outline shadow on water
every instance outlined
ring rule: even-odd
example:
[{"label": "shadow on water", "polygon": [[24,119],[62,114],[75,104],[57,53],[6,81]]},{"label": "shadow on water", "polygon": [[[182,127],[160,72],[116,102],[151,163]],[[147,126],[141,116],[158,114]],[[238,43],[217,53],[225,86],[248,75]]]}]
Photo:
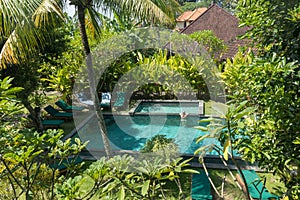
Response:
[{"label": "shadow on water", "polygon": [[[107,128],[108,133],[108,137],[111,143],[112,143],[121,149],[126,150],[137,150],[143,147],[147,140],[147,138],[137,138],[133,136],[139,134],[140,130],[131,126],[131,124],[127,124],[127,129],[125,130],[119,127],[113,117],[106,117],[105,121]],[[127,116],[123,118],[128,118],[128,116]]]}]

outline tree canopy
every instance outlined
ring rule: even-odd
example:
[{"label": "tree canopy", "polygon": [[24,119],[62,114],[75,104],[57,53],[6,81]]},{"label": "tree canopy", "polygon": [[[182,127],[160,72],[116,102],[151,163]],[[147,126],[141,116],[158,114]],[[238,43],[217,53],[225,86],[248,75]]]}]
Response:
[{"label": "tree canopy", "polygon": [[286,57],[287,61],[300,60],[300,12],[300,2],[296,0],[246,0],[244,1],[240,1],[237,10],[237,14],[240,20],[241,26],[246,26],[251,27],[251,30],[244,36],[253,40],[256,46],[264,55],[271,54],[270,57],[275,51],[278,55]]},{"label": "tree canopy", "polygon": [[300,82],[299,65],[299,16],[300,12],[299,1],[276,1],[248,0],[240,1],[238,7],[238,14],[242,26],[248,26],[252,28],[244,36],[252,39],[257,50],[256,54],[244,52],[240,52],[231,60],[227,60],[224,71],[223,76],[231,103],[235,103],[239,104],[245,100],[248,102],[245,107],[253,107],[256,109],[253,115],[245,116],[245,120],[240,121],[238,124],[240,134],[246,136],[243,138],[235,138],[235,144],[241,152],[243,157],[252,162],[257,162],[259,166],[272,171],[279,176],[289,190],[284,194],[294,200],[300,193],[299,183],[300,179],[300,163],[298,138],[300,127],[299,118],[300,109],[299,86]]}]

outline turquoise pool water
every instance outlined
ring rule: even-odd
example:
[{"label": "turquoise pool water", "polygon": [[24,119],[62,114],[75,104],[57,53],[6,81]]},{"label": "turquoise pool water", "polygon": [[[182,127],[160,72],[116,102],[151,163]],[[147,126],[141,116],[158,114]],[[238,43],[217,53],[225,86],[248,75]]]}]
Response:
[{"label": "turquoise pool water", "polygon": [[200,113],[199,108],[199,103],[198,101],[192,102],[165,102],[161,101],[155,102],[149,102],[145,101],[147,102],[141,102],[135,110],[135,113],[174,113],[172,114],[180,113],[184,111],[187,113],[194,114],[198,114]]},{"label": "turquoise pool water", "polygon": [[[133,150],[137,151],[143,147],[147,140],[158,134],[166,135],[167,138],[173,138],[179,149],[181,154],[193,154],[195,150],[202,146],[213,143],[218,144],[217,138],[208,138],[196,145],[196,139],[206,133],[193,127],[199,125],[199,117],[189,115],[185,121],[181,120],[180,116],[156,116],[145,115],[143,116],[131,116],[127,115],[123,116],[119,116],[105,116],[105,121],[111,146],[113,150]],[[78,134],[83,141],[89,141],[87,148],[93,150],[103,150],[103,145],[101,135],[97,128],[95,119],[92,119],[78,131]],[[217,155],[214,151],[207,154]]]}]

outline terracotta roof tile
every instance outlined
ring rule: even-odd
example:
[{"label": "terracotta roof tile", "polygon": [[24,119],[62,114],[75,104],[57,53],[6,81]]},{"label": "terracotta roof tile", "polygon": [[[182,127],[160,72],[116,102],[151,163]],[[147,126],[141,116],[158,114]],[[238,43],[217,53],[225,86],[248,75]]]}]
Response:
[{"label": "terracotta roof tile", "polygon": [[178,21],[187,21],[190,17],[192,15],[193,11],[187,11],[183,13],[175,20]]},{"label": "terracotta roof tile", "polygon": [[208,9],[204,7],[200,7],[202,8],[198,8],[193,11],[187,11],[181,14],[176,20],[177,21],[194,21],[196,19],[203,13]]},{"label": "terracotta roof tile", "polygon": [[214,4],[206,10],[196,19],[190,24],[181,31],[181,33],[188,34],[198,31],[205,30],[209,30],[213,31],[216,36],[224,41],[224,42],[228,47],[228,51],[221,57],[224,58],[226,56],[233,57],[237,51],[239,46],[245,46],[246,42],[242,40],[238,40],[237,37],[244,34],[250,28],[246,27],[240,28],[239,25],[239,20],[234,16],[215,4]]},{"label": "terracotta roof tile", "polygon": [[208,9],[204,7],[200,7],[202,8],[198,8],[194,10],[189,19],[189,21],[194,21],[195,20]]}]

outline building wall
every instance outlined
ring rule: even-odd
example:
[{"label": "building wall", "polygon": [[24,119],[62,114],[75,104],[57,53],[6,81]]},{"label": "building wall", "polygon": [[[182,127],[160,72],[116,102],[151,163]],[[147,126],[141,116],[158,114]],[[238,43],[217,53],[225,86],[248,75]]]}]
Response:
[{"label": "building wall", "polygon": [[216,36],[225,41],[225,43],[229,42],[236,39],[237,36],[245,34],[246,28],[239,28],[238,25],[239,23],[237,18],[218,6],[214,5],[211,7],[191,24],[190,26],[186,27],[186,29],[182,30],[182,33],[186,34],[190,34],[197,31],[204,30],[212,30],[215,34]]},{"label": "building wall", "polygon": [[176,27],[180,29],[186,28],[184,26],[184,22],[177,22]]}]

